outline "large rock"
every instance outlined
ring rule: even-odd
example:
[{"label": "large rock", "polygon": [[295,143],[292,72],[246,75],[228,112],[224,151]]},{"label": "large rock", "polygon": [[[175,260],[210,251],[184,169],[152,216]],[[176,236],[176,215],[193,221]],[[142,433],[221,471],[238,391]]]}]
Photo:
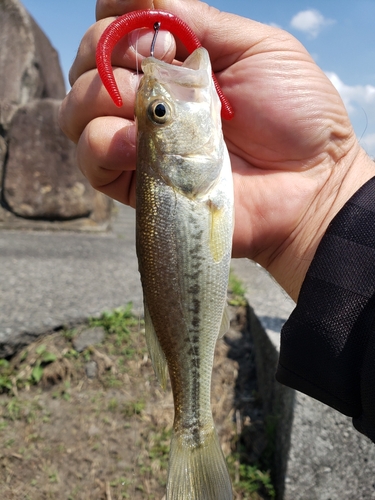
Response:
[{"label": "large rock", "polygon": [[56,50],[51,45],[48,39],[18,0],[0,0],[0,187],[2,202],[0,208],[0,228],[60,229],[79,230],[106,230],[109,224],[112,205],[110,199],[92,189],[77,167],[75,159],[75,146],[63,135],[58,126],[58,108],[65,95],[65,85]]},{"label": "large rock", "polygon": [[82,217],[89,217],[95,208],[95,202],[98,198],[94,190],[76,166],[75,157],[75,145],[64,136],[59,128],[57,119],[60,101],[52,99],[37,99],[19,108],[12,119],[8,132],[8,157],[5,167],[3,190],[3,198],[8,209],[16,215],[27,218],[51,220],[67,220]]},{"label": "large rock", "polygon": [[0,125],[6,130],[14,113],[18,107],[36,98],[47,97],[62,99],[65,94],[65,85],[56,50],[52,47],[49,41],[22,5],[19,0],[0,0],[0,73],[1,77],[0,94]]}]

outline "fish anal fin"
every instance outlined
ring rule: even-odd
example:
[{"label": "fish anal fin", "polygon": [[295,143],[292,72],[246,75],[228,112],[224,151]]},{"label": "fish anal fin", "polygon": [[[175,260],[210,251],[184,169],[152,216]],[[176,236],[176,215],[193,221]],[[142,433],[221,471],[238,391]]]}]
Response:
[{"label": "fish anal fin", "polygon": [[145,334],[147,346],[153,367],[158,380],[160,384],[165,391],[167,382],[167,362],[164,354],[160,345],[160,343],[155,331],[149,311],[146,302],[144,304]]}]

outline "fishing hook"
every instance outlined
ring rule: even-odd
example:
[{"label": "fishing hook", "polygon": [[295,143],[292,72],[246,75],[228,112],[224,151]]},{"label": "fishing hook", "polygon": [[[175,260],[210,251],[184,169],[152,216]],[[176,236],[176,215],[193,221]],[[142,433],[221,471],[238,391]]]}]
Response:
[{"label": "fishing hook", "polygon": [[151,45],[150,52],[151,57],[154,57],[154,52],[156,40],[161,24],[161,22],[155,22],[153,27],[154,29],[154,34]]},{"label": "fishing hook", "polygon": [[[190,53],[202,46],[196,35],[186,23],[176,16],[168,12],[160,10],[138,10],[123,15],[115,19],[106,29],[99,40],[96,51],[96,61],[99,74],[104,85],[114,102],[118,107],[122,107],[122,99],[117,84],[115,80],[111,63],[111,54],[116,44],[126,35],[135,29],[144,28],[155,29],[154,39],[150,48],[153,53],[157,32],[163,23],[163,28],[177,35],[188,51]],[[217,81],[216,76],[212,73],[213,81],[217,92],[222,104],[221,114],[223,118],[229,120],[233,118],[234,114],[233,110]],[[156,32],[155,24],[159,25]]]}]

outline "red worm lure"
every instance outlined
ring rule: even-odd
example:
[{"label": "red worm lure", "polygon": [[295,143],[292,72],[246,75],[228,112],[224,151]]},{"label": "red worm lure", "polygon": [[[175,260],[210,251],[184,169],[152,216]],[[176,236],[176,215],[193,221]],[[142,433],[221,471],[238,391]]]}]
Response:
[{"label": "red worm lure", "polygon": [[[174,15],[168,12],[160,10],[140,10],[131,12],[119,17],[109,25],[103,33],[98,43],[96,53],[96,61],[99,74],[104,85],[114,102],[118,107],[122,107],[122,99],[117,84],[115,80],[111,63],[111,54],[116,44],[126,35],[135,29],[144,28],[154,29],[154,24],[159,23],[162,28],[169,31],[177,36],[185,46],[189,53],[202,46],[199,40],[195,34],[186,23]],[[224,119],[230,120],[234,115],[233,109],[221,89],[214,74],[212,75],[215,87],[222,104],[222,109],[221,114]]]}]

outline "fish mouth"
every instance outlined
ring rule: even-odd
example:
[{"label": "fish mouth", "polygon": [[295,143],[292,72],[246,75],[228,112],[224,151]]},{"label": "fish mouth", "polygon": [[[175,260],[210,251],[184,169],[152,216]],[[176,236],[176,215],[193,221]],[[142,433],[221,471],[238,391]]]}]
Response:
[{"label": "fish mouth", "polygon": [[158,83],[167,87],[176,98],[181,98],[175,93],[181,93],[181,89],[186,89],[190,93],[195,89],[206,89],[210,87],[212,83],[211,70],[211,64],[207,50],[202,47],[197,49],[187,58],[183,64],[179,66],[170,64],[152,57],[145,58],[142,62],[142,69],[145,77],[154,79]]}]

